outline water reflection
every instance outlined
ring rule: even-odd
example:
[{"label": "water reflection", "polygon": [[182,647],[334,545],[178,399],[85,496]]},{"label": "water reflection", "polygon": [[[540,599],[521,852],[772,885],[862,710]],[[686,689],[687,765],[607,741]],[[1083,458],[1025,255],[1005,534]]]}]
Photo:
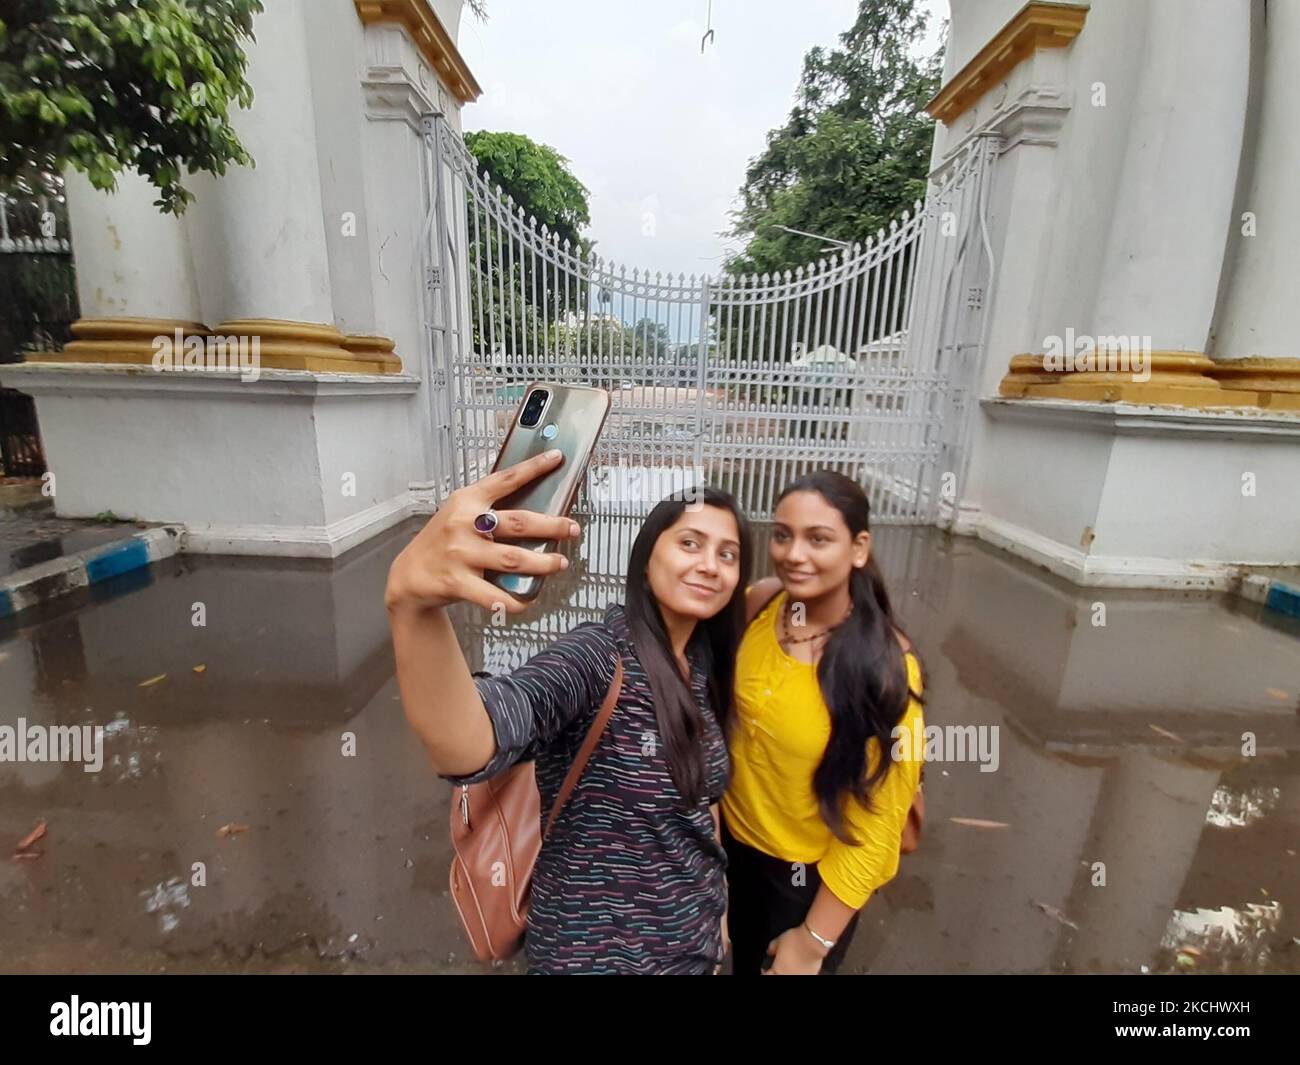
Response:
[{"label": "water reflection", "polygon": [[1273,952],[1282,915],[1281,903],[1272,902],[1264,904],[1248,903],[1238,909],[1225,906],[1215,910],[1175,911],[1161,941],[1162,954],[1157,963],[1157,970],[1171,971],[1194,968],[1203,971],[1224,972],[1265,971],[1273,967]]},{"label": "water reflection", "polygon": [[[39,860],[0,863],[0,970],[139,970],[154,968],[479,971],[467,958],[447,889],[449,788],[434,777],[407,727],[397,697],[382,592],[388,565],[419,525],[412,522],[332,563],[179,556],[31,620],[0,622],[0,724],[103,725],[106,759],[102,773],[51,763],[0,763],[0,834],[14,844],[42,817],[50,830]],[[1295,692],[1300,670],[1300,626],[1289,628],[1215,596],[1080,590],[981,545],[926,530],[882,527],[873,541],[900,615],[925,657],[929,722],[1001,728],[1001,768],[984,774],[975,763],[935,765],[927,775],[929,818],[922,847],[870,905],[846,970],[974,972],[1104,971],[1193,970],[1300,971],[1300,726],[1293,706],[1269,692]],[[508,670],[572,625],[601,617],[606,603],[623,598],[626,559],[640,519],[589,520],[564,577],[549,582],[535,611],[498,629],[481,610],[458,610],[457,627],[473,669]],[[953,822],[952,817],[1006,822],[998,832]],[[767,527],[757,527],[760,574],[765,570]],[[1105,627],[1091,624],[1098,598],[1108,605]],[[205,604],[206,625],[192,625],[195,603]],[[1260,754],[1242,756],[1247,731]]]},{"label": "water reflection", "polygon": [[1235,790],[1222,783],[1215,791],[1206,814],[1206,822],[1219,828],[1246,827],[1268,815],[1280,802],[1282,794],[1281,787],[1254,787],[1246,791]]}]

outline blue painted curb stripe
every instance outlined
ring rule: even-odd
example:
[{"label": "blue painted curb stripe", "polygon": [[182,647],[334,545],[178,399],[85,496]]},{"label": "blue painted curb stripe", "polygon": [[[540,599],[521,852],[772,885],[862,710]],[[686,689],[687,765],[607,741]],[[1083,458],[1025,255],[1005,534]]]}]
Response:
[{"label": "blue painted curb stripe", "polygon": [[135,540],[103,554],[86,563],[86,570],[89,583],[93,584],[149,564],[148,549],[147,544],[140,540]]},{"label": "blue painted curb stripe", "polygon": [[1300,590],[1278,582],[1273,582],[1270,586],[1266,602],[1268,608],[1287,614],[1293,617],[1300,618]]},{"label": "blue painted curb stripe", "polygon": [[6,590],[0,590],[0,618],[11,616],[16,612],[13,603],[11,593]]}]

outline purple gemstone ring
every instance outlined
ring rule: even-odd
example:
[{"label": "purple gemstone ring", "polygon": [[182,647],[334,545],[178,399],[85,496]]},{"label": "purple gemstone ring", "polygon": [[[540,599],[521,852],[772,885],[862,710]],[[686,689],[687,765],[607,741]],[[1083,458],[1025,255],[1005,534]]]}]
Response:
[{"label": "purple gemstone ring", "polygon": [[494,510],[489,509],[476,516],[473,523],[475,531],[485,536],[490,537],[499,524],[498,516]]}]

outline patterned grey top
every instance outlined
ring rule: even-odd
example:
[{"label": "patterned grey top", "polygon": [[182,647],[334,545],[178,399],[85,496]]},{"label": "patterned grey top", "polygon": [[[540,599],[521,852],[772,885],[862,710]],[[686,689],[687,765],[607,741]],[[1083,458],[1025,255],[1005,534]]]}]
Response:
[{"label": "patterned grey top", "polygon": [[707,700],[707,661],[692,653],[692,690],[705,723],[706,796],[686,807],[671,777],[646,675],[636,656],[622,605],[608,606],[604,621],[580,625],[508,675],[475,680],[496,734],[497,753],[476,775],[446,778],[459,785],[487,779],[523,760],[534,759],[544,819],[612,681],[616,654],[623,656],[624,680],[616,709],[580,780],[543,846],[534,872],[525,948],[531,973],[711,973],[721,956],[720,921],[725,909],[725,854],[716,840],[710,806],[721,800],[730,770],[725,741]]}]

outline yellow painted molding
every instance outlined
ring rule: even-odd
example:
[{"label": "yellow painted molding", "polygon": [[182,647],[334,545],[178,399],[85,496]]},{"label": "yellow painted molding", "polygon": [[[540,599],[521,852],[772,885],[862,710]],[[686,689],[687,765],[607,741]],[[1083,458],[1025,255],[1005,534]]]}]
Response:
[{"label": "yellow painted molding", "polygon": [[401,359],[394,353],[395,344],[393,340],[382,335],[364,334],[347,334],[344,339],[343,345],[348,352],[363,357],[373,359],[379,368],[372,372],[391,373],[400,373],[402,369]]},{"label": "yellow painted molding", "polygon": [[1014,356],[999,386],[999,395],[1008,398],[1071,400],[1083,402],[1119,402],[1203,409],[1222,407],[1254,407],[1263,405],[1257,392],[1228,390],[1209,374],[1217,364],[1202,353],[1154,350],[1150,355],[1150,379],[1145,381],[1134,380],[1131,372],[1055,370],[1045,368],[1043,354],[1023,354]]},{"label": "yellow painted molding", "polygon": [[931,117],[948,124],[972,107],[985,92],[1002,81],[1008,73],[1037,50],[1068,46],[1082,29],[1089,9],[1087,4],[1065,3],[1031,0],[954,76],[926,106],[925,110]]},{"label": "yellow painted molding", "polygon": [[393,353],[393,340],[381,336],[345,335],[331,325],[272,319],[247,319],[227,321],[212,329],[201,323],[169,319],[118,317],[81,319],[70,327],[75,338],[62,351],[26,353],[25,362],[36,363],[152,365],[159,336],[173,341],[179,329],[183,341],[191,337],[247,337],[255,341],[259,368],[302,370],[323,373],[390,374],[401,373],[401,360]]},{"label": "yellow painted molding", "polygon": [[353,352],[348,349],[345,335],[329,324],[258,318],[233,320],[222,323],[213,330],[214,335],[246,336],[257,341],[261,368],[299,370],[327,373],[379,374],[387,372],[381,359],[369,352]]},{"label": "yellow painted molding", "polygon": [[482,90],[456,46],[452,37],[426,0],[353,0],[362,24],[397,23],[405,28],[422,54],[460,103],[471,103],[481,96]]},{"label": "yellow painted molding", "polygon": [[82,318],[72,324],[70,329],[75,339],[67,343],[62,351],[26,353],[24,361],[32,363],[85,363],[134,365],[151,363],[156,349],[155,340],[160,337],[174,338],[179,328],[183,338],[208,335],[205,324],[183,320],[122,316]]},{"label": "yellow painted molding", "polygon": [[1216,361],[1209,373],[1225,390],[1255,393],[1258,397],[1258,406],[1276,410],[1300,410],[1300,358],[1247,357],[1247,358]]}]

